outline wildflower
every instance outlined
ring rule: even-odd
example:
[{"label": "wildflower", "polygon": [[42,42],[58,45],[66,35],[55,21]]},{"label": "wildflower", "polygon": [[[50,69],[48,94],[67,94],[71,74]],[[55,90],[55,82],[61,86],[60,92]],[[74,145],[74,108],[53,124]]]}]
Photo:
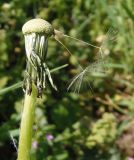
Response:
[{"label": "wildflower", "polygon": [[24,35],[25,39],[25,46],[27,61],[26,73],[24,81],[24,89],[30,96],[32,89],[32,83],[34,82],[35,86],[36,85],[38,93],[38,97],[40,97],[42,96],[42,92],[45,87],[46,81],[46,74],[48,77],[49,81],[54,89],[57,90],[57,89],[53,82],[49,69],[46,64],[46,60],[48,44],[48,38],[53,35],[54,35],[54,30],[51,24],[44,20],[39,18],[35,19],[33,19],[25,23],[22,28],[22,31]]},{"label": "wildflower", "polygon": [[134,158],[133,157],[129,157],[128,160],[134,160]]},{"label": "wildflower", "polygon": [[50,141],[54,139],[53,135],[51,134],[47,134],[46,137],[47,140]]},{"label": "wildflower", "polygon": [[32,148],[35,149],[39,148],[38,147],[38,141],[34,141],[32,144]]}]

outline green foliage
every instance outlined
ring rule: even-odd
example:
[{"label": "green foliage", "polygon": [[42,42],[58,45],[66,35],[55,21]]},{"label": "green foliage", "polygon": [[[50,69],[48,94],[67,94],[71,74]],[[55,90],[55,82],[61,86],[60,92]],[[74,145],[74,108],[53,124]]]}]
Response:
[{"label": "green foliage", "polygon": [[[36,112],[36,120],[34,126],[34,130],[33,141],[38,143],[37,147],[32,146],[32,160],[122,160],[127,160],[129,155],[123,155],[122,151],[118,150],[116,142],[121,135],[125,127],[133,120],[134,92],[134,69],[133,65],[134,55],[134,16],[133,12],[134,4],[134,0],[78,0],[74,1],[70,0],[53,0],[49,1],[35,0],[28,0],[24,1],[14,0],[9,1],[1,0],[0,3],[0,90],[0,118],[0,154],[2,160],[15,160],[17,152],[13,144],[12,134],[17,145],[19,133],[18,132],[22,110],[24,93],[20,87],[23,80],[25,67],[25,57],[24,38],[21,30],[24,23],[28,20],[36,16],[44,19],[51,23],[55,29],[62,31],[71,36],[74,36],[97,46],[101,46],[109,28],[113,28],[113,32],[111,32],[109,41],[106,41],[103,47],[103,55],[107,60],[108,66],[107,74],[94,74],[91,78],[91,85],[93,89],[93,93],[90,92],[90,87],[87,87],[84,91],[79,94],[71,93],[66,91],[68,83],[78,72],[78,61],[83,68],[95,60],[98,55],[98,50],[92,47],[88,47],[80,43],[68,38],[61,38],[61,40],[69,49],[75,57],[69,55],[65,49],[52,38],[50,38],[48,50],[47,64],[50,69],[69,63],[69,66],[52,73],[53,80],[58,88],[58,92],[52,91],[48,82],[42,98],[38,100],[38,104]],[[46,135],[49,134],[54,136],[53,140],[47,140]]]},{"label": "green foliage", "polygon": [[98,120],[93,126],[90,134],[88,138],[87,137],[87,141],[86,145],[90,148],[92,148],[96,146],[97,145],[101,146],[103,149],[103,147],[107,147],[113,143],[116,137],[117,133],[116,124],[116,120],[113,114],[109,113],[104,113],[103,117],[101,118],[103,119]]}]

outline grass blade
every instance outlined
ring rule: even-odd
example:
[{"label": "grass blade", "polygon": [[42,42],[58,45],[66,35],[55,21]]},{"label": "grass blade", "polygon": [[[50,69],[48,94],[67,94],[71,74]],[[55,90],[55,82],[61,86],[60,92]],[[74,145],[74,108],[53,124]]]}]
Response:
[{"label": "grass blade", "polygon": [[[2,95],[15,90],[21,87],[22,87],[23,83],[23,81],[19,82],[8,87],[1,89],[0,90],[0,95]],[[55,68],[51,70],[50,69],[50,73],[52,73],[64,68],[68,66],[68,64],[66,64]]]}]

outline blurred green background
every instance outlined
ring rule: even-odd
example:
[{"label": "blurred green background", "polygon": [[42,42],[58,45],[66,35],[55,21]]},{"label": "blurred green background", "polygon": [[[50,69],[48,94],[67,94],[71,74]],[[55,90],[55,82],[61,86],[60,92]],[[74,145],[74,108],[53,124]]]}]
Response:
[{"label": "blurred green background", "polygon": [[[70,56],[66,50],[52,38],[50,38],[48,50],[47,65],[52,69],[65,64],[70,64],[65,68],[57,71],[52,74],[54,81],[58,88],[58,93],[49,87],[48,83],[42,99],[38,99],[34,127],[33,143],[32,144],[31,160],[127,160],[131,157],[134,157],[134,129],[133,125],[134,109],[134,31],[134,0],[49,0],[9,0],[1,0],[0,3],[0,89],[6,88],[23,80],[26,62],[24,42],[24,38],[21,31],[23,24],[30,19],[36,16],[44,19],[50,22],[54,28],[63,32],[68,35],[73,36],[95,45],[100,46],[109,29],[112,28],[109,39],[104,46],[103,53],[107,60],[108,68],[107,73],[103,76],[92,76],[90,80],[93,91],[92,94],[89,87],[78,94],[71,92],[67,92],[67,87],[70,81],[78,72],[77,59],[82,66],[86,66],[93,61],[97,54],[98,50],[92,47],[88,47],[70,39],[61,39],[76,58]],[[19,126],[21,117],[24,95],[22,88],[14,89],[12,87],[12,91],[0,94],[0,154],[1,160],[15,160],[17,155],[15,144],[17,145],[19,133]]]}]

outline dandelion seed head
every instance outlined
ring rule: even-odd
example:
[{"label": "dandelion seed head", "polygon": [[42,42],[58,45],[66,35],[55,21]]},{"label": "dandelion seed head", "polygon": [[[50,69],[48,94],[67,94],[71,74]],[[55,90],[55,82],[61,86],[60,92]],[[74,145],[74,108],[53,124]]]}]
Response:
[{"label": "dandelion seed head", "polygon": [[54,30],[51,24],[43,19],[37,18],[38,19],[33,19],[25,23],[22,28],[22,31],[24,35],[25,41],[25,47],[27,59],[26,75],[25,76],[23,88],[26,93],[30,95],[32,90],[32,83],[34,83],[37,89],[38,94],[37,97],[42,97],[42,93],[46,86],[46,75],[48,78],[50,83],[55,90],[57,89],[55,85],[53,83],[49,69],[47,66],[46,61],[47,52],[48,44],[48,40],[50,36],[54,34]]},{"label": "dandelion seed head", "polygon": [[54,31],[54,30],[51,24],[45,20],[38,18],[30,20],[23,25],[22,30],[22,31],[24,35],[32,33],[41,33],[46,35],[49,36],[53,35]]}]

